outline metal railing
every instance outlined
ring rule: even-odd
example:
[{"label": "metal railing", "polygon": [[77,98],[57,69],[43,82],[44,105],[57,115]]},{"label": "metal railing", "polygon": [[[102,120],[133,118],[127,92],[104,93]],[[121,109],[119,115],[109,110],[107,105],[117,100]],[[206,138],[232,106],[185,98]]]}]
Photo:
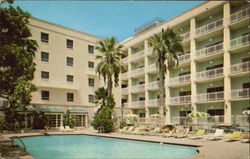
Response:
[{"label": "metal railing", "polygon": [[145,101],[138,101],[134,102],[131,102],[131,106],[130,107],[140,108],[144,108],[145,106]]},{"label": "metal railing", "polygon": [[144,50],[142,50],[138,52],[131,55],[131,60],[134,60],[139,59],[144,57]]},{"label": "metal railing", "polygon": [[220,91],[222,92],[215,92],[209,93],[197,94],[197,100],[198,102],[207,101],[214,101],[223,100],[224,98],[224,91]]},{"label": "metal railing", "polygon": [[141,92],[145,90],[145,84],[138,84],[140,85],[132,86],[131,91],[132,93]]},{"label": "metal railing", "polygon": [[250,115],[232,115],[231,118],[232,123],[234,124],[238,124],[242,126],[243,125],[247,126],[248,127],[249,127],[250,121]]},{"label": "metal railing", "polygon": [[153,82],[149,82],[148,85],[147,89],[151,90],[155,89],[159,89],[160,87],[160,82],[159,81],[155,81]]},{"label": "metal railing", "polygon": [[181,34],[181,35],[183,39],[183,41],[186,41],[190,39],[190,32],[188,32]]},{"label": "metal railing", "polygon": [[231,90],[231,98],[234,99],[249,98],[250,98],[250,88],[244,88],[246,89],[241,89]]},{"label": "metal railing", "polygon": [[158,70],[157,69],[155,62],[154,64],[150,64],[148,67],[148,72],[154,71]]},{"label": "metal railing", "polygon": [[121,75],[121,79],[123,80],[128,79],[128,72],[123,73]]},{"label": "metal railing", "polygon": [[237,38],[230,40],[230,47],[231,49],[238,48],[243,46],[248,45],[250,44],[250,34],[246,34],[248,35],[241,36]]},{"label": "metal railing", "polygon": [[215,30],[223,27],[223,19],[220,19],[216,21],[200,27],[196,29],[196,35],[203,35]]},{"label": "metal railing", "polygon": [[188,96],[180,96],[174,97],[170,97],[170,104],[180,104],[187,103],[191,103],[191,95],[186,95]]},{"label": "metal railing", "polygon": [[219,53],[223,51],[223,43],[221,43],[211,46],[198,50],[196,50],[196,57],[201,58],[201,57],[205,57],[211,55]]},{"label": "metal railing", "polygon": [[128,88],[122,88],[121,90],[122,94],[128,94]]},{"label": "metal railing", "polygon": [[223,76],[223,67],[214,69],[203,71],[197,73],[197,79],[200,80],[213,78]]},{"label": "metal railing", "polygon": [[190,53],[186,54],[185,54],[178,56],[179,64],[185,63],[186,62],[190,60]]},{"label": "metal railing", "polygon": [[174,124],[178,124],[185,125],[187,122],[187,125],[208,125],[206,126],[210,125],[210,126],[219,124],[223,124],[224,122],[224,116],[215,116],[199,117],[193,117],[177,116],[173,116],[171,119],[172,123]]},{"label": "metal railing", "polygon": [[131,71],[131,76],[141,75],[144,74],[145,69],[143,66],[142,68],[138,68],[134,70]]},{"label": "metal railing", "polygon": [[173,85],[185,83],[190,82],[191,78],[190,80],[190,74],[186,75],[180,76],[179,77],[171,78],[169,79],[169,83]]},{"label": "metal railing", "polygon": [[242,10],[235,13],[230,16],[230,18],[231,24],[237,22],[241,20],[246,19],[250,17],[250,8],[246,8]]},{"label": "metal railing", "polygon": [[232,65],[230,68],[231,75],[232,74],[243,72],[247,72],[250,71],[250,61],[248,62],[240,63]]},{"label": "metal railing", "polygon": [[148,106],[153,107],[158,107],[160,104],[160,99],[152,99],[148,101]]}]

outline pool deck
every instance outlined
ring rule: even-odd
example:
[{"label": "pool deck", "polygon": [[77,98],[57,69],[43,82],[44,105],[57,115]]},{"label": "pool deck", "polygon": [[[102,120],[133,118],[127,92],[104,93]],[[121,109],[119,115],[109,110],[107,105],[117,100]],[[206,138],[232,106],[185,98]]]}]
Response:
[{"label": "pool deck", "polygon": [[[248,143],[242,143],[239,141],[230,142],[226,142],[222,140],[214,141],[208,141],[205,139],[190,140],[186,138],[177,139],[172,137],[170,138],[164,138],[160,136],[137,135],[116,133],[118,132],[116,132],[107,134],[99,133],[98,133],[94,130],[89,128],[89,129],[80,130],[72,132],[58,132],[54,131],[52,132],[48,132],[48,135],[64,135],[68,134],[69,135],[71,134],[90,135],[108,137],[137,140],[155,142],[160,144],[161,143],[165,143],[192,146],[198,146],[196,147],[200,153],[197,155],[190,158],[191,159],[246,159],[250,159],[250,144]],[[44,131],[40,132],[31,133],[15,134],[3,134],[0,138],[0,142],[3,141],[10,141],[10,137],[15,136],[37,136],[44,135]],[[18,157],[21,159],[32,159],[33,157],[27,154]],[[3,159],[1,158],[1,153],[0,155],[0,159]],[[1,151],[1,146],[0,149]]]}]

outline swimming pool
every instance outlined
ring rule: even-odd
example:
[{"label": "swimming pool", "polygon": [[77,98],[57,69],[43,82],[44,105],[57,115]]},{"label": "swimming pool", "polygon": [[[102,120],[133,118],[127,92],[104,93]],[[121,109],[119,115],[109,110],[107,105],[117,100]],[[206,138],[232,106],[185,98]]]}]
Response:
[{"label": "swimming pool", "polygon": [[[49,158],[62,159],[71,159],[75,158],[90,159],[102,159],[106,158],[111,159],[161,159],[185,159],[197,154],[195,147],[180,146],[165,144],[162,145],[157,143],[145,142],[130,140],[109,138],[92,136],[78,135],[59,135],[57,136],[46,136],[26,137],[22,138],[26,148],[27,152],[37,159],[45,159]],[[19,139],[14,138],[14,142],[19,146],[23,147]]]}]

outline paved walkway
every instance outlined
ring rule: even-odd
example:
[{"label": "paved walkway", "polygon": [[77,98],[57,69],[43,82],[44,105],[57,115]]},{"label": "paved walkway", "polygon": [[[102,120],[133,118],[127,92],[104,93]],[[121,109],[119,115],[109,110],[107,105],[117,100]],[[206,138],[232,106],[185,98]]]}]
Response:
[{"label": "paved walkway", "polygon": [[[190,140],[186,138],[179,139],[173,138],[164,138],[160,136],[136,135],[129,134],[111,133],[107,134],[99,133],[92,129],[85,129],[85,130],[70,132],[49,132],[48,134],[52,135],[57,134],[79,134],[94,135],[108,137],[113,137],[127,139],[131,139],[147,141],[151,141],[161,143],[167,143],[178,144],[187,145],[200,146],[196,148],[201,152],[197,155],[191,158],[192,159],[250,159],[249,151],[250,151],[249,143],[241,143],[240,141],[230,142],[226,142],[222,140],[216,141],[207,141],[206,139]],[[14,134],[10,134],[2,135],[2,139],[0,139],[0,141],[7,140],[9,140],[9,137],[14,136],[27,136],[40,135],[44,135],[44,132],[37,132],[35,133]],[[33,157],[29,156],[26,155],[19,158],[27,158],[29,159]]]}]

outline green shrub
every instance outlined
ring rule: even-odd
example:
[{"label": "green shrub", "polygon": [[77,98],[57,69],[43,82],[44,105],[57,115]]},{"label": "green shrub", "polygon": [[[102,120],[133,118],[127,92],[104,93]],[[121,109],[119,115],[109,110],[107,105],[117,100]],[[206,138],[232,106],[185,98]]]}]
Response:
[{"label": "green shrub", "polygon": [[69,126],[70,128],[74,128],[76,126],[76,122],[74,118],[73,120],[72,116],[71,118],[69,113],[68,111],[63,121],[64,128],[65,126]]}]

